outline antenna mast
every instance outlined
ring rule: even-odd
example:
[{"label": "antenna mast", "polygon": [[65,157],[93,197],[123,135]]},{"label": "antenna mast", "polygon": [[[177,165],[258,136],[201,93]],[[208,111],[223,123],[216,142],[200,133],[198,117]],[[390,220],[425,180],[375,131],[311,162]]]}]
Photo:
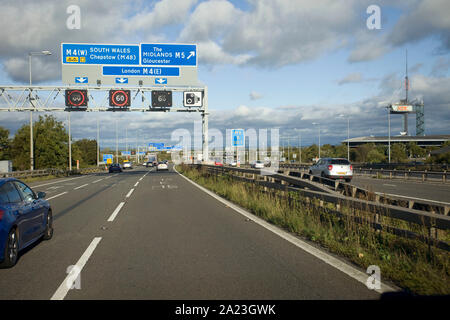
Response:
[{"label": "antenna mast", "polygon": [[405,82],[406,98],[405,102],[408,103],[408,94],[409,86],[408,69],[408,52],[406,48],[406,69]]}]

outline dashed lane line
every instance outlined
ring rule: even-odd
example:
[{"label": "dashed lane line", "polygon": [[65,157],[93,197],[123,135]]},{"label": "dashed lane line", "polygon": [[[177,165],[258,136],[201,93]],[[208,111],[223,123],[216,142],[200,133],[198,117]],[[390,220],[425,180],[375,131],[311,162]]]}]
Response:
[{"label": "dashed lane line", "polygon": [[100,237],[95,237],[78,261],[71,269],[69,273],[61,284],[51,298],[51,300],[63,300],[79,276],[83,268],[87,262],[102,238]]}]

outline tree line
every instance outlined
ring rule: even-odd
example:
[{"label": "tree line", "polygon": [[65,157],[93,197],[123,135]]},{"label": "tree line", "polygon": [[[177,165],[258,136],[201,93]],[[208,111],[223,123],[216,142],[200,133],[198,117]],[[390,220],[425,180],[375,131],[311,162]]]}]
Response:
[{"label": "tree line", "polygon": [[[51,115],[39,116],[39,120],[34,122],[33,126],[34,156],[34,169],[59,168],[67,168],[69,159],[68,148],[68,133],[63,123]],[[30,131],[29,124],[24,124],[16,133],[13,138],[9,138],[10,131],[0,126],[0,160],[12,160],[14,170],[30,170]],[[412,159],[422,159],[426,158],[425,163],[450,163],[450,152],[435,156],[427,157],[429,153],[438,147],[419,147],[414,141],[407,144],[396,143],[391,144],[391,162],[396,163],[406,162]],[[367,143],[354,148],[350,148],[350,161],[364,163],[388,163],[388,147],[371,143]],[[82,139],[72,142],[72,166],[76,166],[76,161],[80,160],[80,167],[96,166],[97,162],[97,140]],[[288,154],[288,148],[283,148],[283,155],[288,160],[298,162],[301,155],[301,162],[311,162],[314,158],[318,157],[319,151],[318,145],[314,144],[307,147],[302,147],[300,153],[298,147],[291,147]],[[347,158],[347,144],[344,143],[336,146],[328,144],[321,145],[320,152],[322,157],[332,157]],[[114,151],[104,149],[104,153],[114,153]],[[450,145],[449,141],[444,145]]]},{"label": "tree line", "polygon": [[[428,163],[450,163],[450,152],[443,155],[427,157],[432,150],[439,149],[439,147],[420,147],[414,142],[410,142],[406,144],[400,143],[391,143],[391,163],[404,163],[413,160],[423,159]],[[366,143],[354,148],[350,148],[349,156],[351,162],[366,163],[387,163],[389,157],[388,146],[381,145],[377,145],[373,143]],[[310,162],[319,155],[319,150],[318,145],[314,144],[307,147],[302,147],[300,153],[298,147],[290,147],[289,153],[286,147],[283,150],[283,155],[287,160],[298,162],[301,155],[301,161],[306,163]],[[348,154],[347,144],[343,143],[335,146],[328,144],[321,145],[320,154],[322,158],[328,157],[347,158]],[[450,145],[450,142],[446,142],[443,146]],[[294,153],[297,157],[294,159]]]},{"label": "tree line", "polygon": [[[59,168],[67,168],[69,163],[69,157],[68,142],[69,136],[62,122],[57,120],[54,116],[48,115],[43,116],[39,116],[39,120],[33,123],[34,161],[34,169]],[[16,133],[13,138],[9,138],[10,133],[8,129],[0,127],[0,160],[12,160],[14,170],[30,170],[30,128],[29,124],[24,124]],[[76,161],[79,160],[81,167],[89,167],[97,164],[97,140],[82,139],[72,142],[72,166],[76,166]]]}]

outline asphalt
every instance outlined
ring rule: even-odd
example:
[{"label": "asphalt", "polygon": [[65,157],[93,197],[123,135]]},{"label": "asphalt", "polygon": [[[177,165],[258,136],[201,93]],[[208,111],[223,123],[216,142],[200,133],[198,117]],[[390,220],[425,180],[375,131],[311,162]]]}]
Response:
[{"label": "asphalt", "polygon": [[[45,191],[53,208],[55,233],[51,241],[41,241],[21,254],[17,265],[10,269],[0,269],[0,299],[50,299],[66,278],[68,267],[77,263],[95,238],[101,238],[82,270],[80,276],[80,289],[71,289],[63,298],[68,299],[294,299],[378,299],[380,295],[349,276],[248,219],[194,186],[172,170],[167,173],[141,167],[118,174],[101,173],[82,177],[39,182],[31,184],[36,191]],[[123,206],[112,222],[107,221],[122,201]]]},{"label": "asphalt", "polygon": [[450,204],[450,184],[436,183],[429,183],[409,181],[402,181],[398,179],[377,179],[369,177],[358,176],[354,176],[351,182],[354,185],[371,191],[389,194],[404,196],[414,198],[443,202]]}]

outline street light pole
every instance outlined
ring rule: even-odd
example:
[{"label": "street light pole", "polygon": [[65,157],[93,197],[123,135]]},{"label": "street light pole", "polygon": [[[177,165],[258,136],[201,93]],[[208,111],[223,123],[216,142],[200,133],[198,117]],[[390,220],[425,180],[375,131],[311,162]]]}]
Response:
[{"label": "street light pole", "polygon": [[347,134],[348,132],[347,139],[347,147],[348,161],[350,161],[350,155],[349,140],[349,116],[347,119]]},{"label": "street light pole", "polygon": [[314,122],[313,125],[317,125],[318,126],[319,134],[319,146],[318,144],[319,152],[319,160],[321,157],[321,150],[320,135],[320,123],[318,123]]},{"label": "street light pole", "polygon": [[387,107],[388,113],[388,162],[390,165],[391,161],[391,137],[390,120],[390,107]]},{"label": "street light pole", "polygon": [[70,112],[68,112],[68,124],[69,138],[68,142],[69,148],[69,171],[72,171],[72,162],[71,145],[71,125]]},{"label": "street light pole", "polygon": [[[34,170],[34,151],[33,132],[33,115],[31,110],[30,113],[30,170]],[[28,57],[29,55],[29,82],[30,88],[32,85],[32,68],[31,64],[32,62],[32,58],[31,60],[32,55],[51,55],[51,51],[42,51],[40,52],[29,52]],[[30,90],[29,99],[30,105],[33,106],[32,102],[31,101],[31,92]]]},{"label": "street light pole", "polygon": [[97,168],[99,165],[99,161],[100,163],[99,158],[99,120],[97,115]]},{"label": "street light pole", "polygon": [[116,119],[116,163],[119,163],[118,154],[118,122]]}]

